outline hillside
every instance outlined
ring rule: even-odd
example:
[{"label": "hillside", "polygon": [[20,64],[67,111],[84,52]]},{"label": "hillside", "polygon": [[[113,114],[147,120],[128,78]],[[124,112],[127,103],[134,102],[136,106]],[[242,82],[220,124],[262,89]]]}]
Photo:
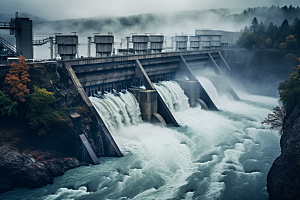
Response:
[{"label": "hillside", "polygon": [[243,11],[241,10],[222,9],[199,10],[191,10],[168,13],[152,13],[119,17],[113,17],[109,16],[105,17],[100,17],[77,19],[70,19],[55,21],[36,22],[35,25],[36,30],[43,30],[45,31],[49,29],[61,32],[67,32],[76,31],[80,33],[89,32],[98,32],[103,33],[112,32],[116,34],[127,34],[135,32],[140,33],[148,32],[155,33],[161,33],[180,34],[181,32],[194,34],[194,29],[197,28],[220,29],[232,31],[240,31],[245,25],[249,25],[254,17],[257,17],[259,22],[269,23],[272,22],[276,25],[280,25],[284,19],[291,21],[296,17],[300,15],[300,10],[299,6],[295,7],[291,6],[280,7],[272,6],[270,7],[263,7],[249,8]]}]

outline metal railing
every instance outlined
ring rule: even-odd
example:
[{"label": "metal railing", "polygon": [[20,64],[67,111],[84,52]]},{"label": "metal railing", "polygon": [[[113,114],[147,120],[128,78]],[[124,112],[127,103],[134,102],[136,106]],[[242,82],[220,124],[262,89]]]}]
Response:
[{"label": "metal railing", "polygon": [[50,38],[44,38],[46,39],[37,40],[33,40],[32,43],[33,45],[38,46],[44,45],[48,43],[49,41],[50,43]]},{"label": "metal railing", "polygon": [[17,49],[14,45],[11,44],[3,38],[1,36],[0,39],[0,46],[2,49],[2,54],[4,53],[6,55],[12,55],[19,56],[21,55],[21,51]]},{"label": "metal railing", "polygon": [[0,29],[11,29],[12,28],[11,23],[12,22],[0,22]]}]

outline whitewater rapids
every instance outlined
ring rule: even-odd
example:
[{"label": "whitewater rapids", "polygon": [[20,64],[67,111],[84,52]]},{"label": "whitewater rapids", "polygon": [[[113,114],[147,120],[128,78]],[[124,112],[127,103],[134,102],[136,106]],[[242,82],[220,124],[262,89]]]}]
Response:
[{"label": "whitewater rapids", "polygon": [[[268,115],[277,104],[278,99],[268,97],[239,94],[241,101],[234,101],[218,96],[217,92],[212,95],[220,111],[203,111],[199,107],[193,108],[186,107],[187,97],[183,98],[169,95],[173,103],[167,104],[173,108],[172,112],[179,124],[180,128],[166,128],[142,122],[138,116],[130,113],[139,113],[126,107],[121,109],[123,103],[137,104],[131,99],[106,100],[111,102],[111,113],[118,112],[121,116],[114,118],[107,118],[105,122],[111,131],[114,138],[124,155],[122,158],[99,158],[101,164],[96,166],[81,167],[67,171],[63,176],[55,178],[54,184],[36,189],[16,189],[1,195],[2,199],[30,199],[45,200],[74,199],[78,200],[111,199],[134,199],[138,200],[157,199],[161,200],[194,199],[250,199],[268,199],[268,194],[266,188],[266,177],[274,159],[280,154],[279,139],[278,133],[270,131],[268,126],[262,125],[261,121]],[[171,94],[178,95],[177,91],[182,88],[172,89],[169,83],[156,84],[157,90],[164,89],[169,90]],[[103,106],[101,110],[109,116],[109,111]],[[208,81],[205,87],[214,87]],[[90,99],[94,104],[98,99]],[[176,102],[180,99],[186,102]],[[112,104],[121,106],[116,108]],[[123,98],[114,96],[113,98]]]}]

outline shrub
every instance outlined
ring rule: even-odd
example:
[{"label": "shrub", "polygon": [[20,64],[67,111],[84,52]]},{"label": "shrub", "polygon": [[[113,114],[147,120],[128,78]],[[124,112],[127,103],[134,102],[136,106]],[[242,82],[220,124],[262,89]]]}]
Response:
[{"label": "shrub", "polygon": [[297,71],[291,74],[290,78],[287,80],[281,83],[280,83],[278,88],[279,90],[280,98],[287,113],[288,114],[292,111],[295,106],[300,102],[300,69],[297,69]]},{"label": "shrub", "polygon": [[13,116],[17,118],[18,114],[17,110],[16,109],[16,108],[18,104],[18,103],[11,100],[9,96],[2,91],[0,89],[0,110],[3,116],[4,115]]},{"label": "shrub", "polygon": [[28,106],[28,110],[26,114],[26,119],[30,121],[29,122],[30,127],[36,131],[38,135],[41,135],[46,134],[47,129],[50,129],[50,125],[53,121],[53,120],[55,113],[54,109],[51,106],[55,101],[54,93],[50,92],[49,93],[46,89],[42,89],[37,86],[34,86],[34,91],[33,93],[28,95],[29,99],[28,103],[27,101]]}]

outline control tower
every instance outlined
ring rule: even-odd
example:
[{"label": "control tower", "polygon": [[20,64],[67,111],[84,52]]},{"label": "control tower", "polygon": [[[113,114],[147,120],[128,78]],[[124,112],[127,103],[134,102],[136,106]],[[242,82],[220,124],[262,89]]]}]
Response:
[{"label": "control tower", "polygon": [[[16,56],[21,55],[27,59],[33,59],[33,33],[32,29],[33,25],[32,21],[28,18],[20,18],[18,17],[18,13],[16,11],[15,19],[11,18],[11,22],[0,22],[0,29],[6,29],[10,30],[10,35],[14,35],[16,38],[16,49],[11,51],[14,51]],[[9,48],[10,44],[5,47]]]}]

